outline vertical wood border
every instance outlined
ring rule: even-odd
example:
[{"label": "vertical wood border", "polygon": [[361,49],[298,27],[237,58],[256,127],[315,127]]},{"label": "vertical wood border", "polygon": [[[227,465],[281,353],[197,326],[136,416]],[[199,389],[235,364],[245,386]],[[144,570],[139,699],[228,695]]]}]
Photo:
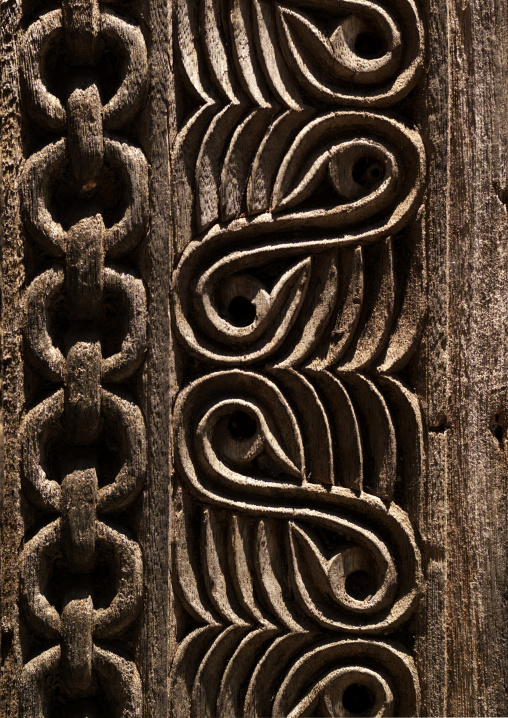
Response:
[{"label": "vertical wood border", "polygon": [[21,0],[3,0],[0,4],[0,77],[1,81],[0,104],[2,180],[0,209],[2,218],[1,237],[2,284],[1,288],[2,372],[2,408],[5,430],[5,460],[3,476],[3,502],[1,520],[1,561],[2,579],[0,604],[1,616],[1,638],[0,715],[4,718],[17,718],[21,657],[19,636],[18,577],[18,559],[22,544],[23,531],[20,510],[20,486],[18,440],[18,432],[24,401],[24,378],[21,351],[21,292],[24,280],[23,251],[19,205],[19,176],[22,164],[21,113],[18,74],[17,45],[21,12]]},{"label": "vertical wood border", "polygon": [[448,404],[448,323],[449,295],[448,280],[449,147],[450,122],[449,117],[449,55],[448,0],[430,0],[426,5],[427,41],[426,71],[415,111],[426,147],[429,165],[426,196],[422,218],[422,226],[428,265],[427,319],[420,347],[416,353],[414,385],[422,404],[426,427],[427,457],[425,474],[419,477],[417,497],[410,512],[411,519],[419,533],[424,573],[424,594],[416,626],[416,658],[422,685],[421,716],[446,716],[447,676],[447,630],[446,621],[447,589],[447,563],[446,552],[447,530],[447,443],[450,430]]},{"label": "vertical wood border", "polygon": [[150,171],[150,217],[148,247],[148,297],[147,413],[148,425],[148,469],[142,514],[141,539],[144,555],[146,588],[140,651],[140,659],[144,692],[144,718],[165,718],[169,715],[168,674],[170,655],[171,593],[170,550],[170,486],[172,471],[171,427],[170,414],[173,374],[173,359],[169,307],[169,287],[172,265],[173,226],[171,208],[170,173],[170,147],[174,106],[172,67],[172,0],[147,0],[150,83],[148,109],[148,135]]},{"label": "vertical wood border", "polygon": [[425,225],[429,269],[428,316],[414,381],[424,406],[428,431],[428,467],[422,480],[416,524],[420,532],[425,578],[425,597],[418,620],[416,651],[423,688],[422,716],[507,715],[508,707],[506,680],[508,673],[508,620],[506,598],[508,591],[507,429],[508,425],[507,353],[508,221],[507,203],[508,137],[506,117],[508,98],[508,9],[502,1],[429,0],[428,9],[429,50],[426,85],[419,110],[430,163]]},{"label": "vertical wood border", "polygon": [[507,193],[508,130],[506,117],[508,96],[508,9],[504,0],[449,0],[450,73],[449,216],[449,351],[450,423],[447,478],[448,508],[447,554],[448,596],[447,614],[448,674],[447,715],[508,715],[508,636],[508,506],[507,502],[508,350],[508,228]]}]

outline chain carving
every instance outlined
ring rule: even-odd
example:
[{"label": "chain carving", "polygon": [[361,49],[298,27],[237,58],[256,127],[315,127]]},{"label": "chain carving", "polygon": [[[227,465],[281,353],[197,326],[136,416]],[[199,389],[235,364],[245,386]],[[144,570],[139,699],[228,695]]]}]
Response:
[{"label": "chain carving", "polygon": [[[143,693],[129,633],[143,605],[143,560],[128,515],[144,485],[146,466],[145,420],[135,398],[135,379],[146,351],[146,295],[142,279],[135,273],[136,251],[147,229],[148,167],[143,151],[132,142],[132,124],[145,103],[148,77],[146,44],[136,20],[97,1],[63,0],[61,8],[43,14],[27,27],[20,45],[22,99],[28,114],[28,153],[21,186],[23,220],[27,239],[27,276],[24,333],[28,385],[33,388],[30,408],[22,426],[20,441],[27,538],[21,557],[22,614],[26,632],[21,692],[21,716],[39,718],[51,715],[100,716],[106,708],[121,718],[141,718]],[[32,136],[47,138],[42,148],[31,143]]]},{"label": "chain carving", "polygon": [[426,171],[425,151],[419,133],[405,114],[422,66],[424,38],[421,18],[414,0],[176,0],[174,22],[178,134],[174,154],[178,262],[173,279],[173,317],[178,342],[180,391],[175,408],[177,470],[174,492],[174,588],[179,602],[178,647],[172,669],[173,716],[280,716],[417,715],[419,703],[418,677],[403,627],[414,609],[421,581],[419,552],[408,516],[401,507],[409,478],[420,475],[423,453],[420,407],[403,372],[418,344],[425,286],[425,261],[417,220]]}]

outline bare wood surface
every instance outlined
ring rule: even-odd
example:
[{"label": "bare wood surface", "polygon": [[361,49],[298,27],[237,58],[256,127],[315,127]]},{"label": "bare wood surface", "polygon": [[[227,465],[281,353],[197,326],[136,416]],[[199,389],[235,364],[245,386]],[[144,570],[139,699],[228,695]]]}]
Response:
[{"label": "bare wood surface", "polygon": [[413,516],[422,541],[422,558],[425,568],[425,591],[418,616],[418,625],[416,629],[417,662],[422,675],[427,676],[423,682],[422,715],[436,716],[447,715],[448,671],[446,606],[448,601],[447,572],[447,483],[448,479],[447,438],[449,430],[448,407],[448,318],[449,296],[448,271],[448,234],[449,136],[450,132],[449,107],[450,78],[449,29],[447,8],[439,0],[428,4],[428,32],[429,42],[426,73],[415,112],[420,119],[429,159],[428,183],[422,226],[426,248],[428,267],[427,317],[412,376],[423,406],[426,425],[427,457],[426,467],[414,493]]},{"label": "bare wood surface", "polygon": [[450,3],[450,77],[449,228],[448,265],[449,279],[449,356],[448,379],[451,429],[449,434],[447,488],[448,494],[447,569],[448,715],[504,715],[508,710],[506,683],[508,672],[507,572],[508,552],[506,433],[507,367],[507,248],[508,226],[506,198],[508,133],[504,115],[508,97],[508,60],[506,39],[508,12],[505,2]]},{"label": "bare wood surface", "polygon": [[145,141],[149,151],[151,168],[150,207],[146,279],[149,289],[148,339],[149,347],[146,364],[145,389],[145,411],[148,418],[148,449],[150,460],[148,464],[147,489],[144,493],[140,524],[140,537],[146,561],[145,606],[137,651],[143,670],[144,694],[143,716],[169,716],[169,699],[167,687],[170,660],[171,636],[171,557],[167,546],[171,520],[170,503],[172,464],[172,450],[170,416],[168,402],[173,390],[174,375],[169,314],[169,278],[172,262],[171,248],[173,229],[169,183],[171,130],[174,98],[171,64],[172,39],[171,34],[171,2],[145,4],[149,31],[149,57],[151,76],[148,105],[145,111]]},{"label": "bare wood surface", "polygon": [[429,270],[428,317],[414,377],[425,408],[428,427],[428,466],[422,490],[418,524],[423,540],[423,558],[426,569],[426,589],[417,640],[419,665],[425,678],[422,715],[504,715],[508,709],[506,701],[507,654],[506,649],[506,531],[507,523],[504,401],[506,396],[506,195],[506,129],[505,125],[507,53],[504,40],[507,17],[503,3],[449,3],[446,13],[442,3],[429,4],[429,32],[431,51],[420,113],[427,113],[427,144],[430,160],[426,223]]},{"label": "bare wood surface", "polygon": [[2,631],[1,638],[2,660],[2,679],[0,697],[0,712],[8,718],[15,718],[18,709],[20,668],[18,591],[19,587],[18,562],[23,530],[20,513],[20,498],[18,460],[18,431],[23,402],[23,372],[21,358],[21,293],[24,277],[18,186],[22,159],[20,128],[21,117],[16,46],[16,32],[19,21],[19,4],[15,0],[1,5],[2,29],[1,54],[2,67],[1,122],[2,156],[2,277],[9,277],[9,281],[2,284],[2,403],[5,432],[5,452],[1,546],[2,550],[2,572],[1,591]]}]

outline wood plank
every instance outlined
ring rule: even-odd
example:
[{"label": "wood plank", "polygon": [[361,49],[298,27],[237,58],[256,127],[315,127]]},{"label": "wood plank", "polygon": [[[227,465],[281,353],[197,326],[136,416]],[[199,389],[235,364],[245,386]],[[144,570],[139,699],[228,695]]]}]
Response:
[{"label": "wood plank", "polygon": [[497,1],[463,3],[450,1],[450,57],[449,234],[448,262],[449,290],[449,403],[448,461],[447,597],[448,686],[447,709],[448,715],[503,715],[508,712],[506,680],[508,674],[507,575],[506,430],[507,370],[507,249],[508,223],[506,203],[507,133],[506,115],[508,79],[507,35],[508,17],[506,3]]},{"label": "wood plank", "polygon": [[18,695],[21,664],[18,609],[19,578],[18,573],[18,557],[23,531],[20,513],[20,488],[18,444],[17,434],[23,405],[23,370],[21,358],[21,289],[24,279],[23,255],[18,188],[21,160],[21,120],[16,43],[20,14],[20,2],[12,0],[0,6],[1,31],[0,54],[2,91],[0,97],[2,160],[1,228],[2,248],[2,293],[1,307],[2,317],[2,411],[4,424],[5,458],[3,477],[3,500],[1,542],[1,569],[2,573],[0,606],[2,621],[0,644],[2,652],[2,673],[0,685],[0,714],[13,718],[18,715]]},{"label": "wood plank", "polygon": [[151,82],[143,126],[151,167],[150,208],[150,225],[146,251],[147,269],[146,281],[149,288],[149,347],[145,368],[145,409],[148,426],[148,474],[141,512],[140,539],[145,558],[145,601],[137,651],[142,668],[144,716],[169,716],[167,684],[170,659],[172,611],[171,605],[170,566],[171,558],[168,545],[171,521],[170,506],[170,478],[172,474],[172,450],[169,405],[174,380],[173,357],[169,310],[169,281],[172,263],[173,224],[169,183],[171,170],[170,161],[174,100],[173,81],[171,61],[172,45],[171,22],[172,2],[146,2],[145,6],[148,20],[149,56]]}]

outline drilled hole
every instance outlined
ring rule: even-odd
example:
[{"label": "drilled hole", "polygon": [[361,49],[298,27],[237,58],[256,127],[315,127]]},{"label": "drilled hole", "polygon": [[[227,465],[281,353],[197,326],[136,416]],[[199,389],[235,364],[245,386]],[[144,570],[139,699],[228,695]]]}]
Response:
[{"label": "drilled hole", "polygon": [[491,431],[495,438],[500,442],[502,441],[503,437],[503,429],[501,425],[496,422],[491,425]]},{"label": "drilled hole", "polygon": [[369,572],[360,570],[350,573],[345,580],[345,589],[349,596],[357,600],[362,601],[376,593],[376,583],[374,577]]},{"label": "drilled hole", "polygon": [[378,160],[371,157],[365,157],[360,160],[354,165],[352,175],[356,183],[369,190],[373,188],[383,180],[385,175],[385,169],[382,163]]},{"label": "drilled hole", "polygon": [[228,307],[228,312],[231,323],[235,326],[240,327],[246,327],[253,323],[256,317],[256,307],[246,297],[238,296],[232,299]]},{"label": "drilled hole", "polygon": [[364,685],[356,683],[349,686],[344,692],[342,700],[343,706],[346,711],[353,715],[360,715],[365,714],[372,710],[374,703],[374,698],[370,690]]},{"label": "drilled hole", "polygon": [[506,436],[507,422],[506,412],[500,411],[491,417],[489,427],[492,434],[502,447],[504,440]]},{"label": "drilled hole", "polygon": [[247,413],[239,410],[237,410],[230,417],[227,428],[231,438],[237,441],[242,441],[252,438],[258,430],[257,421]]},{"label": "drilled hole", "polygon": [[375,32],[367,31],[359,34],[355,40],[354,51],[360,57],[366,59],[377,59],[386,54],[386,44],[383,38]]}]

